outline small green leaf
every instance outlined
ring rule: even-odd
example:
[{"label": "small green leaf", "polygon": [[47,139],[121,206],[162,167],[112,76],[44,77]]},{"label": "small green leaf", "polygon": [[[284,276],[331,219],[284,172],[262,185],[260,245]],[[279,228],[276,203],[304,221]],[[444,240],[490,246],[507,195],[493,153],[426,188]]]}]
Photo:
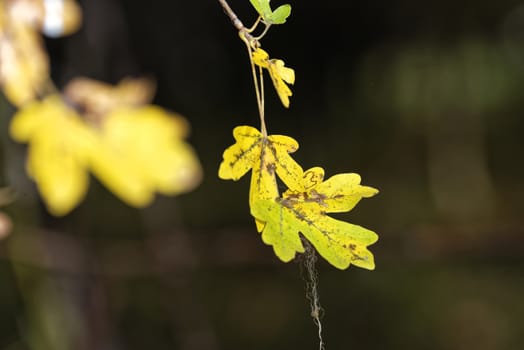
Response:
[{"label": "small green leaf", "polygon": [[268,21],[272,24],[281,24],[285,23],[291,12],[291,5],[287,4],[284,4],[279,7],[274,11],[272,13],[269,17],[269,18],[265,19],[267,23]]},{"label": "small green leaf", "polygon": [[260,4],[260,0],[250,0],[250,2],[252,5],[260,15],[261,11],[262,12],[261,6]]},{"label": "small green leaf", "polygon": [[275,11],[272,11],[269,2],[271,0],[250,0],[250,2],[262,18],[265,23],[269,25],[274,24],[281,24],[285,23],[291,12],[291,5],[287,4],[279,6]]},{"label": "small green leaf", "polygon": [[262,18],[264,19],[268,16],[270,16],[272,12],[269,3],[270,0],[250,0],[250,2]]}]

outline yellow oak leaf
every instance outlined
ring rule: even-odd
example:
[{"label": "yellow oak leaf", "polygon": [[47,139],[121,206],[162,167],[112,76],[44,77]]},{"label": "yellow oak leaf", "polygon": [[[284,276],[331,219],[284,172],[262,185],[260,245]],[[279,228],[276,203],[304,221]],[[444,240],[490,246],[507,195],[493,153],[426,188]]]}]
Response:
[{"label": "yellow oak leaf", "polygon": [[187,124],[182,117],[171,114],[156,106],[146,106],[139,108],[118,108],[107,116],[100,128],[94,128],[81,119],[77,112],[66,105],[59,96],[53,95],[41,101],[31,103],[21,109],[15,116],[10,126],[10,134],[16,141],[29,143],[27,166],[28,174],[34,179],[50,213],[57,216],[65,215],[78,205],[87,191],[89,169],[113,193],[132,206],[143,207],[153,200],[155,192],[172,195],[191,190],[199,183],[201,176],[200,165],[192,149],[184,140],[188,130]]},{"label": "yellow oak leaf", "polygon": [[[296,188],[300,183],[303,171],[299,164],[295,162],[289,154],[295,152],[298,148],[298,143],[293,139],[287,136],[279,135],[264,136],[255,128],[248,126],[239,126],[234,129],[233,133],[236,143],[225,150],[223,156],[223,160],[220,165],[218,174],[221,179],[238,180],[252,168],[252,173],[249,199],[251,203],[259,199],[268,199],[273,200],[279,196],[277,182],[275,174],[290,188]],[[263,227],[263,221],[257,220],[257,228],[260,232]]]},{"label": "yellow oak leaf", "polygon": [[252,55],[253,62],[257,65],[268,70],[274,86],[282,103],[286,108],[289,107],[289,97],[292,96],[292,92],[287,84],[294,84],[295,80],[295,74],[293,69],[286,67],[283,61],[278,59],[270,59],[268,53],[261,48],[257,48]]},{"label": "yellow oak leaf", "polygon": [[370,197],[379,192],[375,188],[360,185],[360,176],[356,174],[338,174],[323,182],[323,169],[317,167],[304,172],[302,190],[287,190],[282,197],[274,200],[262,199],[251,203],[251,214],[257,219],[266,223],[262,232],[262,238],[265,243],[273,246],[276,255],[284,262],[292,260],[297,252],[301,253],[305,251],[298,233],[302,233],[328,262],[339,269],[344,269],[352,265],[372,270],[375,266],[372,253],[368,251],[366,247],[374,243],[379,238],[376,234],[368,229],[329,217],[325,213],[350,211],[362,198]]},{"label": "yellow oak leaf", "polygon": [[15,114],[10,126],[10,135],[17,141],[29,143],[27,170],[29,174],[35,181],[49,211],[56,216],[65,215],[78,205],[87,192],[89,176],[87,170],[91,154],[96,151],[98,141],[95,132],[84,123],[75,111],[66,106],[58,96],[53,95],[41,101],[34,102],[24,107]]},{"label": "yellow oak leaf", "polygon": [[144,178],[137,167],[137,162],[134,161],[125,149],[114,149],[100,140],[101,146],[96,154],[91,158],[90,165],[92,173],[96,176],[105,187],[128,205],[136,207],[144,207],[151,203],[154,198],[154,190],[152,184],[144,180]]},{"label": "yellow oak leaf", "polygon": [[368,198],[373,196],[378,193],[377,189],[367,186],[360,185],[361,179],[360,175],[353,173],[345,173],[335,175],[323,182],[324,174],[324,170],[320,167],[315,167],[304,172],[302,186],[300,190],[289,189],[283,194],[283,198],[290,200],[300,200],[304,202],[304,205],[310,204],[314,204],[314,207],[323,212],[330,213],[350,211],[363,198]]},{"label": "yellow oak leaf", "polygon": [[128,204],[141,207],[149,204],[157,191],[164,194],[173,195],[191,190],[199,183],[202,175],[200,165],[192,148],[184,141],[188,128],[186,121],[180,116],[168,112],[157,106],[148,105],[140,108],[131,108],[121,107],[107,115],[101,128],[102,147],[98,155],[92,159],[92,171],[106,186]]},{"label": "yellow oak leaf", "polygon": [[[299,164],[295,162],[289,154],[295,152],[298,148],[298,144],[293,138],[282,135],[274,135],[264,136],[256,128],[249,126],[239,126],[234,129],[233,133],[236,143],[225,150],[223,154],[223,160],[219,168],[219,177],[222,179],[238,180],[252,168],[254,172],[258,172],[258,169],[269,174],[277,174],[282,181],[290,188],[297,188],[300,184],[303,171]],[[256,179],[257,186],[261,182]],[[264,192],[264,187],[260,189]]]}]

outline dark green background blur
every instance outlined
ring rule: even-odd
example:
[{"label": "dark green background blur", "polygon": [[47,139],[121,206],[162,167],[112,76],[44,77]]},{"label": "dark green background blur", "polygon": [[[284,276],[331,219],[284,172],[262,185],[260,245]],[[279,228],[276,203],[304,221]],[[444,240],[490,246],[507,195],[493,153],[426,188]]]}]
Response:
[{"label": "dark green background blur", "polygon": [[[364,184],[379,188],[380,195],[363,201],[351,212],[337,217],[375,230],[381,238],[372,248],[378,266],[373,273],[353,267],[343,272],[319,261],[320,300],[325,310],[323,325],[327,349],[524,350],[524,162],[524,2],[513,0],[365,1],[331,0],[323,1],[290,1],[294,9],[286,25],[273,27],[263,41],[265,49],[297,71],[290,110],[282,108],[272,88],[267,89],[267,121],[269,132],[293,136],[301,146],[295,157],[304,167],[323,166],[328,176],[341,172],[360,172]],[[17,200],[5,208],[15,223],[15,231],[0,244],[0,350],[113,350],[318,349],[316,329],[310,318],[300,263],[281,263],[260,239],[248,211],[248,178],[235,182],[218,180],[217,171],[224,149],[234,142],[230,131],[237,125],[259,125],[246,50],[217,1],[177,1],[85,0],[83,30],[68,38],[46,41],[53,63],[53,76],[60,86],[79,74],[115,83],[126,75],[149,74],[158,80],[156,103],[185,115],[192,125],[191,139],[205,170],[205,179],[196,191],[176,198],[160,197],[145,211],[128,208],[92,179],[88,199],[68,217],[56,220],[47,214],[24,170],[24,147],[9,140],[6,130],[12,111],[2,102],[2,138],[3,182],[18,192]],[[246,0],[230,0],[230,4],[247,26],[257,17]]]}]

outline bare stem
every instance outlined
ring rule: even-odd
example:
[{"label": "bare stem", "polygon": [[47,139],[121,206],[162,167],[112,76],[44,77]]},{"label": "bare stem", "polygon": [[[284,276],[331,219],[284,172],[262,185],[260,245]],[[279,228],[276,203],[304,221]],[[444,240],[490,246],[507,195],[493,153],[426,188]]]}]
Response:
[{"label": "bare stem", "polygon": [[259,115],[261,123],[261,132],[263,137],[267,137],[267,131],[265,123],[264,110],[264,106],[263,83],[263,77],[261,74],[260,83],[257,76],[256,69],[252,56],[252,49],[249,43],[245,41],[247,48],[251,66],[252,74],[255,90]]},{"label": "bare stem", "polygon": [[250,28],[246,30],[250,33],[254,31],[260,22],[261,21],[261,17],[259,16],[251,28]]},{"label": "bare stem", "polygon": [[257,101],[257,105],[261,123],[261,132],[263,137],[267,137],[267,131],[265,123],[264,110],[264,89],[262,69],[259,66],[259,77],[257,77],[256,68],[252,56],[252,51],[260,46],[258,39],[262,37],[267,31],[269,26],[266,25],[264,32],[260,36],[255,38],[250,34],[260,22],[260,16],[251,29],[246,28],[233,11],[228,4],[226,0],[218,0],[225,12],[231,20],[233,24],[238,31],[241,39],[246,45],[248,51]]},{"label": "bare stem", "polygon": [[260,109],[261,131],[263,137],[267,137],[267,131],[265,123],[265,104],[264,87],[263,72],[263,68],[259,66],[259,70],[260,92]]},{"label": "bare stem", "polygon": [[262,33],[259,35],[253,38],[256,40],[257,40],[257,41],[262,39],[266,34],[271,26],[270,24],[265,24],[265,27]]}]

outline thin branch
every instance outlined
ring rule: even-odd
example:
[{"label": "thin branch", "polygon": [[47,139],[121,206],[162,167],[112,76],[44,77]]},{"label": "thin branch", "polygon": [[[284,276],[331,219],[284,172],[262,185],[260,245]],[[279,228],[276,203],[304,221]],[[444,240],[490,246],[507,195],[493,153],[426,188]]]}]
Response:
[{"label": "thin branch", "polygon": [[246,28],[228,4],[226,0],[218,0],[225,12],[231,20],[232,24],[237,28],[240,38],[246,45],[250,61],[258,108],[261,124],[261,133],[265,138],[267,135],[267,131],[265,123],[264,110],[264,106],[263,77],[261,68],[259,68],[260,80],[257,77],[255,65],[253,61],[253,50],[259,48],[260,44],[258,40],[260,38],[266,33],[269,26],[267,26],[261,36],[257,37],[254,37],[250,34],[260,22],[261,18],[259,17],[252,28]]},{"label": "thin branch", "polygon": [[263,137],[267,137],[267,131],[265,123],[264,110],[263,79],[262,75],[260,82],[257,78],[256,69],[253,59],[253,55],[251,45],[246,41],[245,41],[249,56],[252,73],[255,90],[259,115],[261,123],[261,132]]},{"label": "thin branch", "polygon": [[256,28],[261,21],[262,17],[260,15],[255,22],[252,27],[247,29],[249,33],[252,33]]},{"label": "thin branch", "polygon": [[258,41],[262,39],[266,34],[271,26],[270,24],[265,24],[265,27],[262,33],[256,37],[254,37],[254,40]]},{"label": "thin branch", "polygon": [[258,40],[253,37],[250,33],[250,29],[246,28],[228,4],[226,0],[218,0],[219,2],[235,27],[238,30],[241,37],[245,38],[249,44],[254,45],[255,48],[259,46]]}]

